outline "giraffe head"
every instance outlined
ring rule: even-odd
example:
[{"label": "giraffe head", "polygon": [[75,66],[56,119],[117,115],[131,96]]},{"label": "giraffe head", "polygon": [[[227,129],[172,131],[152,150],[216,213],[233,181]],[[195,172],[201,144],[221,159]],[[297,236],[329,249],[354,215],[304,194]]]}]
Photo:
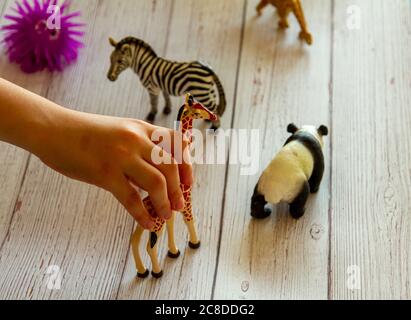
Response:
[{"label": "giraffe head", "polygon": [[183,107],[181,108],[179,117],[179,121],[182,115],[189,117],[193,119],[200,119],[213,121],[217,121],[218,119],[217,115],[216,115],[207,109],[207,108],[197,101],[194,98],[190,93],[187,93],[185,97],[185,103]]}]

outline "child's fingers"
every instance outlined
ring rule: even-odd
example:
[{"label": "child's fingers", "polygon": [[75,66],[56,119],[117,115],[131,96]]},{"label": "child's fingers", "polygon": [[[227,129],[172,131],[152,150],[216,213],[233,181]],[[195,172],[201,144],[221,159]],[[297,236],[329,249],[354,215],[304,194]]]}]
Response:
[{"label": "child's fingers", "polygon": [[192,164],[191,163],[189,149],[188,147],[184,147],[183,156],[184,162],[183,160],[179,166],[179,170],[180,178],[181,182],[185,185],[190,186],[192,185],[194,181]]},{"label": "child's fingers", "polygon": [[151,163],[164,175],[166,179],[167,189],[168,195],[174,210],[182,210],[184,207],[184,200],[180,185],[180,181],[179,168],[177,163],[175,159],[170,154],[163,150],[158,146],[154,145],[155,153],[161,155],[161,159],[156,159],[161,161],[152,161],[155,159],[144,159],[148,162]]},{"label": "child's fingers", "polygon": [[115,190],[112,191],[113,194],[117,199],[125,208],[129,213],[143,228],[148,229],[152,229],[155,225],[149,214],[144,206],[140,196],[134,187],[133,188],[124,176],[120,181],[118,185],[115,186]]},{"label": "child's fingers", "polygon": [[173,156],[179,164],[179,168],[180,180],[183,184],[190,186],[193,184],[193,173],[190,156],[189,147],[189,140],[179,132],[173,130],[169,130],[170,134],[173,138],[172,148],[171,152]]},{"label": "child's fingers", "polygon": [[167,190],[167,185],[165,176],[157,169],[154,166],[142,159],[137,159],[134,163],[130,164],[125,173],[136,185],[149,193],[152,202],[157,214],[162,218],[167,220],[172,216],[172,212]]}]

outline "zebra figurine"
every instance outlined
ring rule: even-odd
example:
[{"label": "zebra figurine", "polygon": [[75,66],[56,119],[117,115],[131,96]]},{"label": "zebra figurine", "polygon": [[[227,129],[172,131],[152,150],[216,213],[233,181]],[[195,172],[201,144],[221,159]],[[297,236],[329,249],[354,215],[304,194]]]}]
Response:
[{"label": "zebra figurine", "polygon": [[[223,87],[218,77],[210,67],[198,61],[182,63],[171,61],[158,57],[154,50],[148,44],[141,40],[133,37],[127,37],[118,42],[110,38],[109,43],[115,48],[111,55],[111,65],[108,74],[108,80],[115,82],[122,71],[131,68],[138,75],[143,85],[148,91],[150,98],[151,110],[146,119],[149,122],[153,123],[158,112],[158,102],[160,93],[162,92],[165,100],[165,107],[163,113],[167,115],[171,113],[172,106],[170,96],[181,96],[188,92],[209,110],[220,117],[223,115],[226,105],[226,99]],[[220,126],[220,120],[213,121],[212,129],[218,129]],[[219,98],[218,105],[215,87],[217,88]]]}]

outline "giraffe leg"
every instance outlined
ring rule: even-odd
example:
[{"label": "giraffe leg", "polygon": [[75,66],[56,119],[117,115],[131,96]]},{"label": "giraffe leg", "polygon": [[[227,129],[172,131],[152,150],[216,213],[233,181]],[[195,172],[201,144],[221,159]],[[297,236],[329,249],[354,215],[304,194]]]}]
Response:
[{"label": "giraffe leg", "polygon": [[142,261],[139,249],[141,238],[144,230],[138,223],[137,226],[131,240],[133,256],[135,261],[136,268],[138,272],[137,276],[140,278],[146,278],[149,274],[149,272],[145,267]]},{"label": "giraffe leg", "polygon": [[259,16],[263,15],[262,14],[262,10],[268,5],[268,0],[261,0],[259,4],[258,4],[256,8],[257,14]]},{"label": "giraffe leg", "polygon": [[152,264],[152,273],[151,273],[154,278],[158,278],[162,277],[163,273],[158,260],[158,243],[159,243],[163,227],[161,227],[160,231],[156,232],[150,232],[150,235],[147,244],[147,251],[150,257]]},{"label": "giraffe leg", "polygon": [[172,216],[166,223],[167,227],[168,245],[169,250],[168,251],[168,257],[175,259],[179,257],[180,256],[180,252],[177,247],[175,241],[174,225],[175,217],[175,213],[173,212]]},{"label": "giraffe leg", "polygon": [[170,95],[164,91],[163,90],[163,94],[165,101],[165,106],[163,112],[165,115],[169,115],[171,113],[172,109],[172,103],[170,97]]},{"label": "giraffe leg", "polygon": [[150,94],[150,100],[151,110],[146,119],[148,122],[153,123],[157,114],[158,110],[158,94],[152,93],[150,91],[149,96]]},{"label": "giraffe leg", "polygon": [[296,0],[294,3],[293,10],[296,17],[299,23],[301,28],[301,32],[299,34],[299,38],[306,41],[307,44],[311,45],[313,41],[312,36],[309,32],[307,28],[306,22],[303,10],[301,4],[299,0]]},{"label": "giraffe leg", "polygon": [[183,212],[184,216],[184,221],[188,229],[189,235],[189,247],[193,249],[196,249],[200,247],[200,240],[198,239],[194,218],[192,212],[192,199],[191,188],[190,188],[184,192],[186,206]]},{"label": "giraffe leg", "polygon": [[189,221],[185,221],[187,228],[188,228],[190,240],[189,241],[189,247],[193,249],[197,249],[199,248],[201,243],[199,239],[198,238],[194,221],[194,219],[193,219]]},{"label": "giraffe leg", "polygon": [[184,218],[184,222],[187,226],[188,232],[190,239],[188,243],[189,247],[192,249],[198,249],[200,246],[200,240],[198,239],[197,232],[194,222],[192,202],[192,188],[186,186],[182,184],[181,187],[182,191],[183,189],[184,200],[186,205],[183,212]]}]

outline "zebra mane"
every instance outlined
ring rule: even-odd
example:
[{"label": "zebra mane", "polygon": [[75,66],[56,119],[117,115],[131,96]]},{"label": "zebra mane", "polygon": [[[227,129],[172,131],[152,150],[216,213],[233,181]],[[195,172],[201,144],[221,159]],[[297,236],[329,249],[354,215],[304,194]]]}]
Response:
[{"label": "zebra mane", "polygon": [[143,47],[144,48],[151,53],[156,56],[158,56],[157,55],[153,48],[148,44],[142,40],[130,36],[123,39],[117,44],[116,49],[120,49],[123,45],[128,44],[134,44],[137,46]]}]

